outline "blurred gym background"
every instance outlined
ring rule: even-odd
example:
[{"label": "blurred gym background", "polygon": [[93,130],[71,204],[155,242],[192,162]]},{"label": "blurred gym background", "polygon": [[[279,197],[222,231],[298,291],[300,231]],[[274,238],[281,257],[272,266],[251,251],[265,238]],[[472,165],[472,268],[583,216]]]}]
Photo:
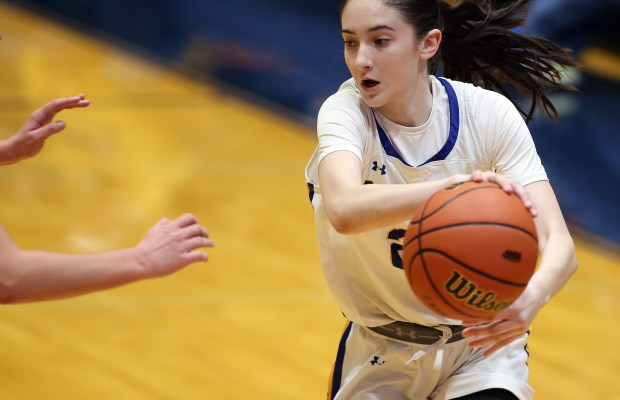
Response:
[{"label": "blurred gym background", "polygon": [[[224,2],[187,0],[131,1],[109,0],[0,0],[0,75],[1,133],[4,137],[15,131],[31,111],[51,99],[86,92],[94,101],[88,110],[67,114],[68,130],[48,145],[42,158],[0,171],[3,189],[0,220],[23,246],[61,251],[100,251],[128,244],[163,214],[192,211],[201,218],[218,244],[208,265],[186,270],[168,278],[72,300],[0,309],[0,336],[5,347],[0,376],[0,399],[79,398],[236,399],[240,398],[307,399],[322,397],[343,322],[324,285],[314,242],[312,213],[304,192],[303,169],[315,143],[314,120],[320,105],[348,76],[342,55],[337,1],[231,0]],[[533,0],[526,30],[573,49],[583,68],[566,74],[579,92],[553,94],[560,121],[536,120],[530,127],[564,213],[578,242],[581,268],[577,278],[542,314],[532,337],[532,382],[542,399],[620,399],[620,388],[613,374],[620,366],[612,345],[618,325],[620,216],[617,200],[620,183],[620,0]]]},{"label": "blurred gym background", "polygon": [[[297,114],[295,119],[311,126],[322,101],[333,92],[348,75],[342,56],[337,1],[315,0],[296,2],[281,0],[231,0],[224,2],[186,0],[136,1],[33,0],[14,2],[59,18],[82,29],[106,34],[175,62],[212,81],[224,82]],[[618,130],[620,119],[620,34],[617,22],[620,12],[620,2],[616,0],[599,0],[593,4],[580,0],[534,1],[526,31],[546,37],[573,50],[585,68],[570,74],[569,79],[579,88],[579,93],[558,93],[554,102],[562,114],[560,122],[541,121],[530,126],[568,220],[579,227],[615,242],[620,242],[620,222],[620,209],[616,204],[617,188],[620,182],[620,137]]]}]

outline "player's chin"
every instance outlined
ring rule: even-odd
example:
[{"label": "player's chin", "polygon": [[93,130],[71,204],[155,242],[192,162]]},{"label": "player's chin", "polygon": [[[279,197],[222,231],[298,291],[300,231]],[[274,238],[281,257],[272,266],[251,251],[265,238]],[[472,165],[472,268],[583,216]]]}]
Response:
[{"label": "player's chin", "polygon": [[373,95],[373,96],[366,95],[362,95],[362,99],[367,106],[373,108],[379,108],[383,107],[386,103],[380,96]]}]

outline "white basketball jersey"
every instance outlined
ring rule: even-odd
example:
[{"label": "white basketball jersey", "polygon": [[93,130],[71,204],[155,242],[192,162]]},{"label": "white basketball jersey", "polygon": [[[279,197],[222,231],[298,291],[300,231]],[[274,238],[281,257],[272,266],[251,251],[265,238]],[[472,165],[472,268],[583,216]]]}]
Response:
[{"label": "white basketball jersey", "polygon": [[459,322],[439,315],[426,308],[413,294],[404,275],[401,259],[402,242],[408,222],[358,234],[347,235],[339,234],[328,220],[322,201],[318,171],[318,166],[322,158],[335,151],[351,151],[360,158],[362,165],[361,183],[370,184],[406,184],[438,179],[461,173],[472,173],[475,169],[492,170],[514,179],[523,185],[547,179],[528,129],[515,107],[504,96],[468,84],[431,77],[430,82],[433,94],[433,104],[429,121],[420,127],[402,127],[384,118],[375,110],[365,105],[352,79],[344,83],[339,91],[326,100],[319,114],[318,125],[319,144],[306,169],[306,177],[315,214],[316,231],[324,274],[337,303],[346,317],[355,323],[366,326],[377,326],[397,320],[414,322],[427,325],[454,324]]}]

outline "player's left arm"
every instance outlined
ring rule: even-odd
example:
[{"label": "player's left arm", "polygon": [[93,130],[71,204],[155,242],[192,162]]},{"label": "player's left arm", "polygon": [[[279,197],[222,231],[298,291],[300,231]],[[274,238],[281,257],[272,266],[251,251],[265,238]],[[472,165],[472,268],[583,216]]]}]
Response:
[{"label": "player's left arm", "polygon": [[52,252],[33,250],[23,250],[14,243],[5,229],[0,224],[0,304],[10,304],[67,298],[117,287],[144,279],[162,277],[173,273],[192,263],[208,261],[207,254],[197,249],[204,247],[214,247],[214,242],[210,239],[206,230],[192,214],[185,214],[173,220],[164,218],[149,229],[137,245],[127,248],[105,252],[86,254],[79,254]]},{"label": "player's left arm", "polygon": [[468,328],[463,332],[464,336],[473,338],[469,345],[473,347],[488,347],[483,354],[488,355],[511,342],[525,333],[529,328],[533,320],[542,307],[564,286],[577,267],[577,262],[574,243],[569,232],[555,195],[548,181],[544,180],[533,183],[524,187],[538,210],[538,215],[535,219],[539,242],[540,260],[537,270],[530,280],[523,294],[507,309],[497,314],[494,320],[488,324],[479,325]]}]

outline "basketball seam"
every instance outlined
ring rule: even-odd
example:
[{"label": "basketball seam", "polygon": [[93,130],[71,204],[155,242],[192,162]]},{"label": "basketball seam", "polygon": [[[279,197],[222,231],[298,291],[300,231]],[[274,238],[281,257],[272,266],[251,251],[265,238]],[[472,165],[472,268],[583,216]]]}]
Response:
[{"label": "basketball seam", "polygon": [[[503,190],[496,186],[483,186],[481,187],[474,187],[460,193],[448,199],[442,204],[433,211],[427,215],[422,214],[419,221],[415,221],[411,220],[410,222],[411,224],[416,223],[420,223],[425,219],[429,218],[436,213],[453,201],[464,195],[473,191],[487,189],[492,189]],[[436,196],[439,192],[437,192],[427,200],[424,207],[424,211],[426,208],[432,199],[432,198]]]},{"label": "basketball seam", "polygon": [[[496,281],[502,283],[512,286],[523,287],[527,286],[527,282],[523,283],[510,281],[500,278],[494,276],[470,266],[457,259],[456,259],[448,254],[436,249],[423,249],[414,254],[414,255],[411,259],[411,263],[419,254],[420,256],[424,253],[434,253],[439,254],[469,270],[485,277]],[[426,268],[423,257],[421,257],[422,263],[426,271]]]},{"label": "basketball seam", "polygon": [[467,226],[476,225],[480,226],[485,225],[490,225],[499,226],[516,230],[523,232],[537,242],[538,241],[537,236],[528,231],[528,230],[514,225],[495,222],[465,222],[456,224],[446,225],[434,228],[423,233],[420,233],[421,229],[421,222],[418,231],[418,235],[411,238],[406,242],[404,244],[405,247],[409,246],[414,240],[418,240],[424,235],[442,230],[460,226]]}]

